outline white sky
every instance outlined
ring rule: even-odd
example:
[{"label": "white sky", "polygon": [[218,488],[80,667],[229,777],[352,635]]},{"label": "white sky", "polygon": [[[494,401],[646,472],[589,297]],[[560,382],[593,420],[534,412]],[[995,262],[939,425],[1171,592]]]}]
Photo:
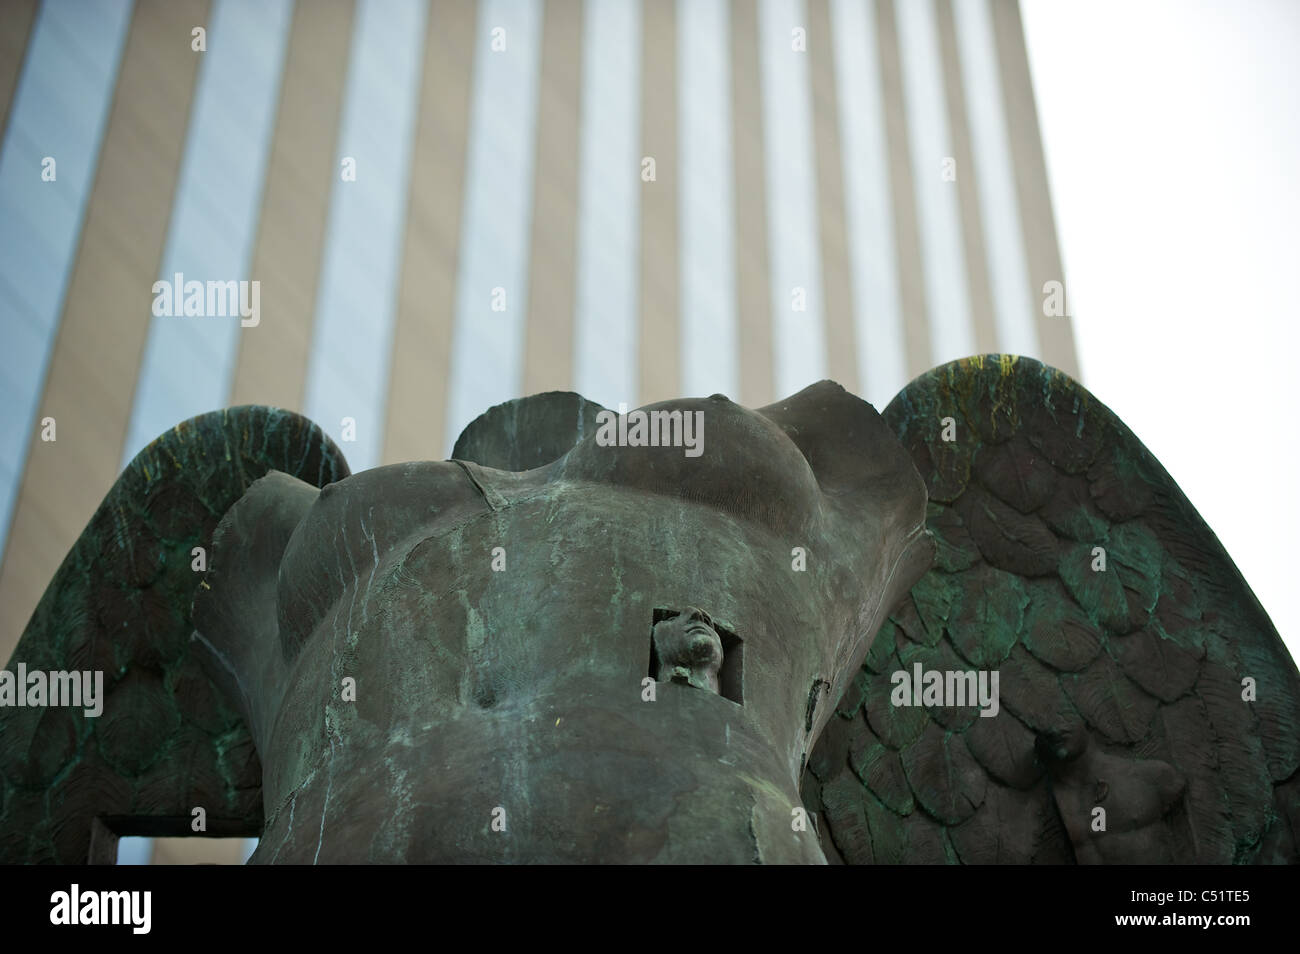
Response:
[{"label": "white sky", "polygon": [[1021,0],[1024,21],[1084,385],[1117,413],[1166,467],[1231,555],[1292,652],[1300,660],[1295,547],[1300,546],[1296,369],[1300,340],[1300,188],[1300,3],[1288,0]]}]

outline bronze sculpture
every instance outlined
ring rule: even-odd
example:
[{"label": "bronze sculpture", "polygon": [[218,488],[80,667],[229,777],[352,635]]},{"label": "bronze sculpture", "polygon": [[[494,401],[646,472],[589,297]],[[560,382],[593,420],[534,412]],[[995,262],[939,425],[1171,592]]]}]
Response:
[{"label": "bronze sculpture", "polygon": [[[0,859],[14,861],[105,859],[116,834],[184,834],[202,806],[210,833],[261,835],[254,862],[406,861],[749,862],[1295,860],[1299,824],[1300,676],[1229,559],[1166,474],[1110,412],[1068,378],[1029,360],[992,356],[949,364],[915,380],[882,414],[827,381],[755,412],[715,395],[643,409],[667,441],[598,439],[610,413],[573,394],[544,394],[491,409],[465,430],[450,461],[391,465],[349,477],[340,451],[308,421],[270,408],[240,408],[198,418],[162,436],[130,465],[49,587],[10,666],[100,669],[110,674],[103,718],[70,711],[2,709]],[[915,707],[890,704],[890,677],[915,666],[941,674],[998,671],[1002,705],[992,717],[940,695]],[[701,420],[696,454],[672,444],[672,420]]]}]

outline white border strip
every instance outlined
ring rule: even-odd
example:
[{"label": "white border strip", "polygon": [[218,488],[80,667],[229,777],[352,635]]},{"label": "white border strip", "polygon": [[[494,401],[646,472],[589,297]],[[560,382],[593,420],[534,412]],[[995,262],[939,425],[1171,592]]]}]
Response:
[{"label": "white border strip", "polygon": [[[490,407],[520,396],[528,289],[542,21],[541,4],[486,0],[480,4],[475,36],[474,71],[455,312],[445,428],[447,455],[463,428]],[[492,310],[495,288],[504,290],[504,310]],[[503,40],[505,49],[493,50],[494,34]]]},{"label": "white border strip", "polygon": [[[974,353],[975,341],[969,302],[957,182],[942,180],[943,159],[953,156],[933,0],[895,0],[901,66],[931,338],[932,359],[935,365]],[[972,170],[957,168],[956,176],[970,175]]]},{"label": "white border strip", "polygon": [[878,41],[872,0],[831,0],[830,12],[845,182],[846,214],[861,396],[882,409],[907,382],[905,340],[894,226],[893,196],[890,179]]},{"label": "white border strip", "polygon": [[1040,354],[1034,307],[1029,291],[1028,267],[1014,180],[1014,172],[998,70],[997,55],[988,0],[953,0],[954,21],[967,106],[975,174],[982,214],[985,248],[1000,352],[1034,356]]},{"label": "white border strip", "polygon": [[[292,13],[292,0],[217,0],[208,23],[206,52],[193,54],[202,58],[159,276],[170,287],[179,273],[186,282],[252,282],[260,277],[248,274],[258,226]],[[152,440],[181,421],[228,404],[241,328],[241,316],[183,316],[181,301],[175,301],[173,316],[151,317],[123,451],[123,467]]]},{"label": "white border strip", "polygon": [[734,177],[732,135],[729,0],[677,0],[679,195],[682,396],[706,396],[718,392],[737,399],[739,383],[739,336],[736,299]]},{"label": "white border strip", "polygon": [[[25,467],[71,275],[132,14],[132,2],[75,1],[41,5],[33,23],[0,151],[0,334],[0,400],[6,410],[0,417],[0,544],[3,548]],[[55,158],[55,181],[41,180],[45,156]]]},{"label": "white border strip", "polygon": [[[306,386],[305,413],[339,443],[354,473],[381,463],[389,375],[408,197],[408,184],[420,87],[427,7],[425,0],[362,0],[357,9],[343,107]],[[342,162],[347,156],[356,160],[356,181],[342,181]],[[342,421],[350,418],[355,424],[354,440],[346,440]]]},{"label": "white border strip", "polygon": [[[763,131],[767,173],[766,181],[773,320],[774,385],[777,398],[784,398],[827,376],[816,177],[808,53],[792,50],[792,30],[809,28],[803,0],[759,0],[759,30]],[[793,289],[803,288],[806,311],[792,310]]]},{"label": "white border strip", "polygon": [[623,402],[635,407],[638,384],[640,245],[640,156],[642,12],[640,0],[586,0],[583,39],[582,100],[577,238],[576,310],[574,326],[574,389],[585,397],[609,408]]}]

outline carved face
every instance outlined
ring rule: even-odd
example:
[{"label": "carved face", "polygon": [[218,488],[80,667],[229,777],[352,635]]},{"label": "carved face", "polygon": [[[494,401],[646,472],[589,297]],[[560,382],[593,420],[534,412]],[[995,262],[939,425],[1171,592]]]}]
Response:
[{"label": "carved face", "polygon": [[654,648],[660,681],[682,682],[699,689],[720,693],[719,676],[724,657],[722,643],[707,613],[695,607],[687,607],[674,617],[659,622],[653,629]]}]

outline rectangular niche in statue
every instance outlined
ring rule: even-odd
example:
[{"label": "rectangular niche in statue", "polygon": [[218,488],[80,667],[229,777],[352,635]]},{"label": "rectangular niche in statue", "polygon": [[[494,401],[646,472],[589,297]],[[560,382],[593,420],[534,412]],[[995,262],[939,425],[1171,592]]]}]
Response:
[{"label": "rectangular niche in statue", "polygon": [[655,608],[653,616],[650,661],[648,674],[658,682],[672,682],[712,692],[743,706],[743,640],[697,607],[679,608]]}]

